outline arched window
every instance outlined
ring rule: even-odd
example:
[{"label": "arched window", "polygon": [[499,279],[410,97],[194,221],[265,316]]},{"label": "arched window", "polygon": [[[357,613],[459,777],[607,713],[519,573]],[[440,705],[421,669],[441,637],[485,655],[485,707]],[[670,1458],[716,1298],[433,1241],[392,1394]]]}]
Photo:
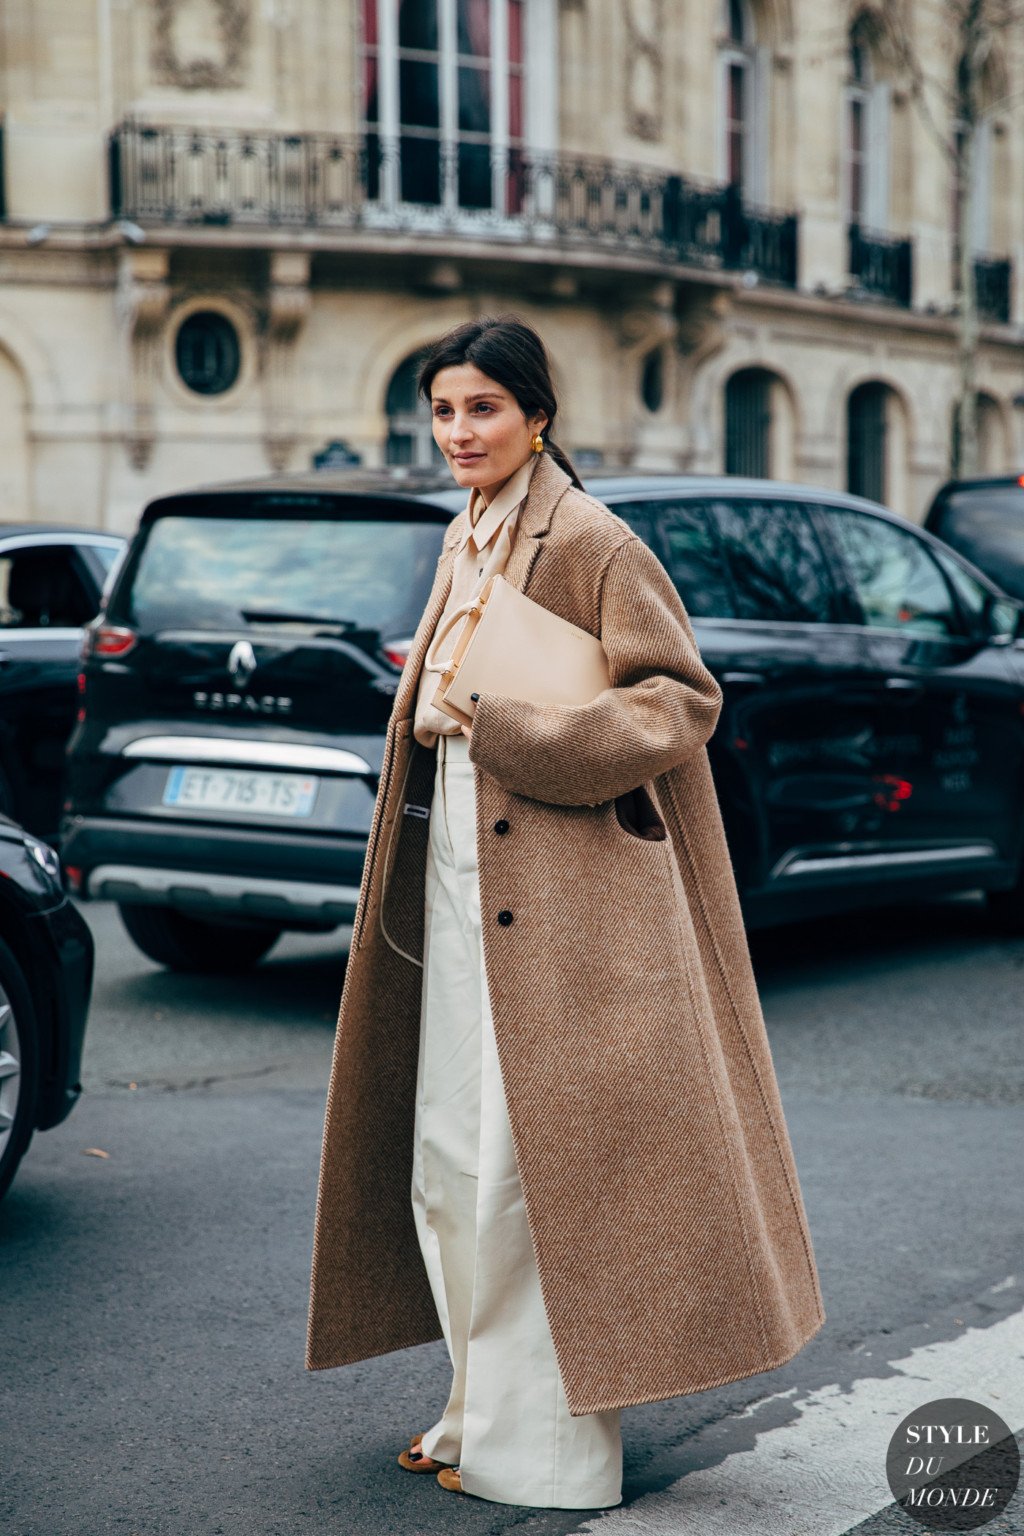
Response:
[{"label": "arched window", "polygon": [[772,399],[773,376],[764,369],[746,368],[732,375],[726,384],[725,397],[725,473],[764,478],[772,475],[772,434],[773,422]]},{"label": "arched window", "polygon": [[889,228],[890,95],[888,83],[876,78],[873,56],[861,28],[855,26],[851,32],[848,56],[848,72],[845,94],[844,157],[845,208],[847,223],[860,229],[884,232]]},{"label": "arched window", "polygon": [[889,424],[889,389],[884,383],[872,381],[860,385],[851,392],[847,405],[847,487],[850,492],[883,503],[887,501],[888,488]]},{"label": "arched window", "polygon": [[754,202],[766,202],[767,158],[767,49],[758,46],[752,0],[722,0],[722,42],[720,58],[720,178]]},{"label": "arched window", "polygon": [[[527,140],[524,93],[526,88],[526,0],[362,0],[361,77],[361,125],[366,146],[366,195],[389,205],[399,202],[456,209],[495,209],[516,212],[521,189],[520,165]],[[528,73],[544,102],[554,102],[555,68]],[[546,35],[553,28],[544,24],[552,0],[542,0],[537,29]]]},{"label": "arched window", "polygon": [[417,396],[416,379],[422,352],[417,352],[403,361],[395,371],[388,387],[385,405],[389,428],[386,450],[386,463],[395,465],[428,466],[444,463],[444,458],[433,439],[431,410],[429,405]]},{"label": "arched window", "polygon": [[644,358],[641,370],[640,393],[646,409],[653,414],[660,410],[664,399],[664,347],[656,346],[649,351]]}]

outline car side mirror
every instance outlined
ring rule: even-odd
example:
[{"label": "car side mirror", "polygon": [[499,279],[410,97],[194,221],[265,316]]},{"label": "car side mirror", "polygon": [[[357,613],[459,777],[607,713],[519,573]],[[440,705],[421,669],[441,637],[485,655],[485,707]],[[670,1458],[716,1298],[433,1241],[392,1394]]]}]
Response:
[{"label": "car side mirror", "polygon": [[992,594],[987,600],[982,616],[986,638],[990,644],[1007,644],[1024,637],[1024,607],[1008,598],[1002,598]]}]

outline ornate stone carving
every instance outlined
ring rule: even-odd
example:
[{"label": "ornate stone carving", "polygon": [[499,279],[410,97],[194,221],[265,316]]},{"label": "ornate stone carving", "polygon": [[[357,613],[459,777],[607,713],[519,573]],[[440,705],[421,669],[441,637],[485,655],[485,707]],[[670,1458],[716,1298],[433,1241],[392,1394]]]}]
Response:
[{"label": "ornate stone carving", "polygon": [[144,470],[151,456],[155,435],[154,388],[159,362],[160,340],[170,301],[169,253],[161,250],[134,250],[122,253],[118,276],[117,307],[126,365],[120,370],[125,390],[123,405],[125,446],[131,463],[137,469]]},{"label": "ornate stone carving", "polygon": [[618,312],[616,328],[618,345],[627,354],[641,355],[653,346],[675,338],[678,328],[675,284],[669,280],[653,283],[646,293],[638,294],[630,305]]},{"label": "ornate stone carving", "polygon": [[[250,0],[153,0],[152,70],[156,83],[186,89],[221,89],[243,85],[250,38]],[[212,42],[214,53],[208,52]]]},{"label": "ornate stone carving", "polygon": [[663,130],[664,69],[662,49],[659,39],[664,37],[663,0],[623,0],[626,32],[626,115],[628,132],[647,141],[660,140]]},{"label": "ornate stone carving", "polygon": [[311,300],[309,284],[310,263],[308,254],[300,252],[279,252],[272,255],[265,317],[263,359],[264,447],[270,466],[279,471],[285,468],[298,439],[300,418],[296,405],[294,362],[296,340],[309,314]]}]

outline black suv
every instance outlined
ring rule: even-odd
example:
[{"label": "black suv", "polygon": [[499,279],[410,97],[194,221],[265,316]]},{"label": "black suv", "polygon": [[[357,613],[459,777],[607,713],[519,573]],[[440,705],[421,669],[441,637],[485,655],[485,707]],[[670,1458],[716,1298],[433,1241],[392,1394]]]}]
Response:
[{"label": "black suv", "polygon": [[[70,747],[71,797],[61,833],[67,881],[81,896],[114,899],[136,944],[157,961],[179,968],[225,969],[254,963],[285,929],[329,929],[353,918],[392,695],[432,582],[445,526],[467,494],[431,471],[397,480],[383,472],[284,477],[169,496],[148,506],[100,621],[92,628],[85,665],[84,713]],[[939,541],[878,506],[849,496],[768,481],[649,475],[592,479],[587,487],[633,527],[662,559],[692,617],[703,657],[722,685],[725,703],[709,752],[747,920],[762,925],[868,902],[985,887],[1005,918],[1021,921],[1024,835],[1024,657],[1020,607]]]},{"label": "black suv", "polygon": [[946,482],[936,494],[925,518],[924,527],[958,550],[1018,601],[1024,602],[1024,476],[1013,475]]},{"label": "black suv", "polygon": [[84,627],[100,610],[102,590],[127,543],[122,536],[84,528],[45,524],[0,524],[0,813],[12,818],[46,841],[56,840],[64,792],[65,753],[77,712],[76,685]]},{"label": "black suv", "polygon": [[94,970],[94,944],[89,928],[64,891],[58,857],[52,848],[0,815],[0,1199],[6,1192],[35,1131],[53,1128],[65,1120],[81,1095],[81,1057]]}]

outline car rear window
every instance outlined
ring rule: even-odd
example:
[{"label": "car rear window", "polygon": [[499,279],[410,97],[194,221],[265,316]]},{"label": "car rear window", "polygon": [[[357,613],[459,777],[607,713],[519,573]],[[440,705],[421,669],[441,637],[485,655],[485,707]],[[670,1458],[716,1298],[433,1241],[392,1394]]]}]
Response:
[{"label": "car rear window", "polygon": [[119,590],[111,615],[147,634],[164,629],[234,630],[264,622],[319,620],[376,630],[385,638],[413,633],[430,591],[446,524],[439,522],[375,518],[313,518],[296,515],[245,517],[167,514],[153,521],[126,588]]},{"label": "car rear window", "polygon": [[999,486],[966,488],[946,494],[927,523],[929,530],[959,550],[983,569],[990,569],[992,558],[1009,561],[1019,569],[1024,568],[1024,487],[1015,483]]}]

